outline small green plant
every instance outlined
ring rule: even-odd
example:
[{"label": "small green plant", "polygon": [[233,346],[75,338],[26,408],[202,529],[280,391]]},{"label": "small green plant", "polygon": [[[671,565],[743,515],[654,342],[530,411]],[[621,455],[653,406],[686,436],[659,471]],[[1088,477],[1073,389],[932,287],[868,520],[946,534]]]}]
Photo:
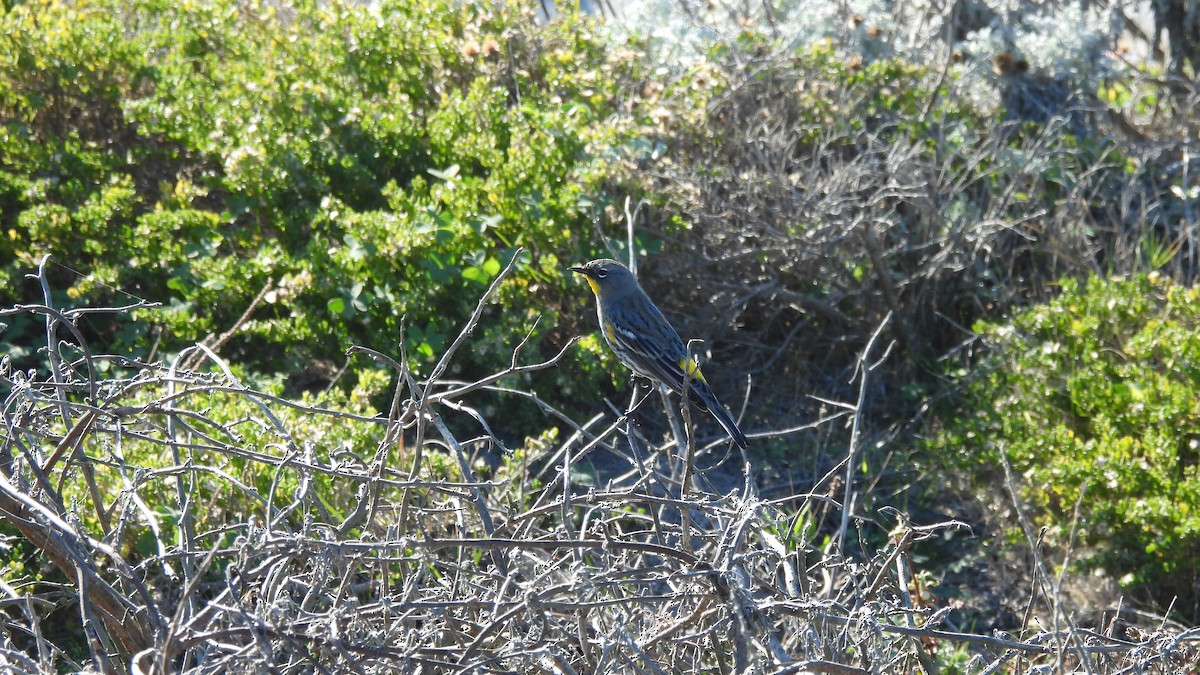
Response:
[{"label": "small green plant", "polygon": [[1064,281],[1061,295],[1051,303],[1022,311],[1009,322],[976,326],[992,348],[990,356],[965,377],[967,398],[961,412],[950,420],[931,446],[970,469],[980,481],[998,479],[1002,460],[1006,459],[1018,477],[1022,496],[1038,523],[1049,527],[1047,541],[1064,547],[1073,535],[1081,545],[1083,566],[1103,568],[1124,586],[1165,606],[1170,604],[1194,621],[1200,614],[1200,579],[1194,561],[1200,553],[1200,308],[1200,289],[1180,285],[1153,273],[1125,280]]}]

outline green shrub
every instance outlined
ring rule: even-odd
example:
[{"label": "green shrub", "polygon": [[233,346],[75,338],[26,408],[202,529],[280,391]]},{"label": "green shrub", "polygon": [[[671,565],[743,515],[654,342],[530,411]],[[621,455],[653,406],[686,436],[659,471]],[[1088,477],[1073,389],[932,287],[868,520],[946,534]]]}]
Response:
[{"label": "green shrub", "polygon": [[[1047,542],[1065,547],[1074,528],[1086,567],[1102,567],[1129,589],[1147,594],[1164,607],[1178,595],[1175,607],[1195,620],[1200,600],[1200,577],[1194,562],[1200,553],[1200,467],[1197,463],[1200,440],[1200,289],[1181,286],[1153,273],[1126,280],[1091,279],[1084,284],[1065,280],[1061,295],[1053,302],[1020,312],[1011,322],[976,326],[992,350],[984,362],[966,377],[968,395],[959,415],[951,419],[932,447],[970,468],[981,481],[1001,480],[1000,460],[1003,453],[1019,478],[1022,496],[1040,524],[1049,526]],[[1078,502],[1080,519],[1072,520]]]},{"label": "green shrub", "polygon": [[[13,6],[0,15],[0,207],[0,305],[31,301],[41,294],[24,276],[46,252],[60,264],[51,280],[71,298],[108,303],[117,290],[166,304],[168,312],[141,313],[142,329],[104,336],[106,349],[123,354],[146,353],[157,339],[168,356],[190,343],[228,331],[269,282],[273,288],[221,352],[261,373],[333,372],[352,342],[397,354],[404,322],[407,352],[420,370],[462,326],[481,293],[520,245],[528,251],[483,322],[489,337],[457,358],[455,376],[466,377],[506,367],[515,344],[543,317],[524,354],[531,361],[555,352],[567,335],[554,324],[565,307],[585,318],[588,297],[562,275],[567,264],[590,256],[593,224],[609,199],[604,153],[629,134],[616,112],[631,78],[639,77],[635,53],[612,56],[588,19],[567,13],[545,26],[519,7],[457,2],[300,2],[287,7],[225,0],[74,3],[43,0]],[[577,381],[585,364],[543,377]],[[14,325],[3,339],[14,346],[23,338]]]}]

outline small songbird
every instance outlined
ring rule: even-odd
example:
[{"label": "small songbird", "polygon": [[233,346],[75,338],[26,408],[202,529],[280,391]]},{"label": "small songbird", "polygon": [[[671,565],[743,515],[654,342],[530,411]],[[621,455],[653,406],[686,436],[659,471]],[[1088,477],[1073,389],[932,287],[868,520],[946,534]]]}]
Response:
[{"label": "small songbird", "polygon": [[748,441],[729,413],[716,398],[694,358],[689,360],[686,348],[678,334],[640,286],[630,270],[618,261],[610,259],[597,259],[570,270],[584,276],[596,297],[599,322],[605,339],[621,361],[638,375],[666,385],[677,393],[681,393],[686,378],[690,394],[707,409],[741,448],[748,448]]}]

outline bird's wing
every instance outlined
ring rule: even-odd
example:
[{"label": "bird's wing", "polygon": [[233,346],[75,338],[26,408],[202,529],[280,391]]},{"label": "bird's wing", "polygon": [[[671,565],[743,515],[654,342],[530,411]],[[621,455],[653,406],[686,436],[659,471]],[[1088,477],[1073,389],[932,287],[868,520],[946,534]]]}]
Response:
[{"label": "bird's wing", "polygon": [[[620,351],[632,361],[631,367],[640,374],[653,378],[665,384],[678,394],[681,390],[684,379],[684,366],[687,361],[686,351],[677,335],[661,335],[654,339],[614,325],[610,324],[605,327],[607,335],[619,344]],[[706,381],[694,359],[689,366],[689,377],[700,382]]]},{"label": "bird's wing", "polygon": [[626,329],[619,328],[610,322],[605,322],[604,329],[609,339],[617,344],[618,352],[627,356],[632,363],[628,364],[638,374],[649,377],[665,384],[676,393],[681,393],[684,377],[684,366],[688,367],[689,391],[701,405],[710,412],[738,445],[744,449],[748,447],[748,440],[729,413],[718,400],[703,376],[695,360],[689,361],[681,340],[676,334],[660,335],[653,339]]}]

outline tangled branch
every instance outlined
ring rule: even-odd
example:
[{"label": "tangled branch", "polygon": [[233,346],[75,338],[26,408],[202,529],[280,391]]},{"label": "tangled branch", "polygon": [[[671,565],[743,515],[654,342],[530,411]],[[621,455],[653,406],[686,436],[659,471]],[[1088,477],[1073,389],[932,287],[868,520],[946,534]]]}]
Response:
[{"label": "tangled branch", "polygon": [[[1086,654],[1094,668],[1166,668],[1196,660],[1197,632],[1153,632],[1128,639],[1076,629],[1068,640],[1047,631],[1017,638],[973,634],[946,628],[948,610],[923,602],[914,589],[913,543],[961,525],[953,521],[920,526],[899,518],[895,532],[873,554],[851,555],[846,525],[836,546],[826,545],[817,524],[844,507],[823,495],[795,496],[788,507],[756,498],[751,482],[727,494],[685,488],[673,438],[641,460],[627,455],[621,415],[598,416],[561,441],[531,441],[491,468],[477,462],[476,447],[505,447],[472,401],[516,391],[503,383],[516,375],[557,365],[563,352],[543,363],[521,364],[518,345],[509,369],[466,383],[443,379],[455,350],[465,345],[505,270],[482,298],[475,314],[426,379],[398,361],[363,347],[353,349],[397,370],[391,405],[386,417],[340,400],[291,400],[245,383],[211,350],[181,366],[102,354],[86,347],[74,322],[82,311],[25,305],[0,312],[47,317],[46,341],[36,362],[0,364],[4,390],[0,516],[49,562],[24,592],[2,586],[14,603],[0,624],[0,666],[26,671],[89,667],[101,671],[214,673],[250,669],[283,672],[895,672],[927,669],[940,654],[968,648],[988,673],[1016,659],[1045,664]],[[570,478],[582,455],[602,447],[618,451],[632,470],[593,487]],[[86,652],[47,628],[57,612],[75,612],[86,634]],[[73,610],[49,580],[56,575],[76,593]],[[129,308],[103,308],[119,317]]]}]

